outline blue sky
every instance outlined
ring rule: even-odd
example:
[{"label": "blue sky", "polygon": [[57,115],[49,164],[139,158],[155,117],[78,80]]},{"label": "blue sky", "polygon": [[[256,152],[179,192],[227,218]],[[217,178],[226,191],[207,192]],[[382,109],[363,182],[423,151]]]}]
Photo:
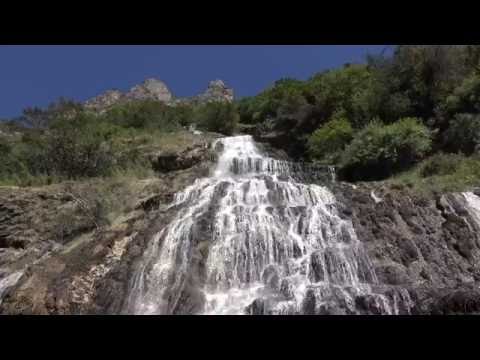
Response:
[{"label": "blue sky", "polygon": [[0,45],[0,118],[19,116],[23,108],[30,106],[44,106],[62,96],[80,101],[85,100],[111,88],[116,88],[125,91],[149,77],[153,77],[163,80],[175,96],[181,97],[194,95],[204,90],[210,80],[219,78],[225,81],[227,85],[234,88],[236,96],[247,96],[256,94],[280,78],[287,77],[306,79],[314,73],[326,69],[340,66],[347,62],[363,62],[367,53],[380,53],[386,45],[353,45],[277,46],[260,45],[250,46],[206,46],[202,45],[190,46],[111,46],[104,45],[86,46],[8,46]]}]

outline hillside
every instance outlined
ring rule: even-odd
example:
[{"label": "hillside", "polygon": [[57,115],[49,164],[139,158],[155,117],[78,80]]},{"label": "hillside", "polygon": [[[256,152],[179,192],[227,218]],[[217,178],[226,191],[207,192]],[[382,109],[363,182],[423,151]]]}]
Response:
[{"label": "hillside", "polygon": [[27,108],[19,119],[0,122],[0,314],[102,314],[139,313],[185,314],[208,313],[288,314],[476,314],[480,312],[480,49],[477,45],[450,46],[399,46],[391,57],[368,58],[365,64],[352,64],[313,75],[309,80],[282,79],[256,96],[238,99],[222,80],[211,81],[204,93],[187,99],[175,97],[163,81],[151,78],[127,91],[108,90],[83,104],[62,98],[45,109]]}]

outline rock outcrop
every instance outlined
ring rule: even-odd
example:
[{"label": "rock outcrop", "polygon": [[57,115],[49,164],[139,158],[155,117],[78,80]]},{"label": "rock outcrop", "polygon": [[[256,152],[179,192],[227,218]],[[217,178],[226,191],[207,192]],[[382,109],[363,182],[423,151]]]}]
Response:
[{"label": "rock outcrop", "polygon": [[210,82],[206,91],[199,95],[189,98],[175,98],[165,83],[157,79],[149,78],[142,83],[131,88],[128,92],[124,93],[118,90],[109,90],[85,102],[85,108],[92,110],[102,112],[114,105],[137,100],[155,100],[166,104],[170,106],[174,106],[182,104],[194,104],[218,101],[223,102],[232,102],[234,98],[234,93],[232,89],[227,87],[222,80],[215,80]]},{"label": "rock outcrop", "polygon": [[109,90],[104,93],[100,95],[85,102],[85,107],[91,110],[100,111],[108,108],[115,104],[119,103],[123,100],[124,96],[119,90]]},{"label": "rock outcrop", "polygon": [[234,98],[234,94],[232,89],[228,88],[222,80],[215,80],[210,82],[206,91],[198,96],[194,97],[195,101],[200,102],[212,102],[219,101],[232,102]]},{"label": "rock outcrop", "polygon": [[166,84],[161,81],[156,79],[152,78],[145,80],[143,84],[137,85],[132,88],[125,96],[127,99],[138,100],[147,100],[145,99],[155,100],[166,103],[168,103],[172,100],[173,96]]},{"label": "rock outcrop", "polygon": [[208,160],[211,155],[207,150],[209,144],[197,144],[189,147],[183,151],[179,152],[166,151],[154,152],[148,155],[149,160],[152,165],[153,170],[161,173],[165,173],[173,171],[188,169],[189,168],[204,161]]},{"label": "rock outcrop", "polygon": [[420,197],[411,193],[406,189],[397,189],[380,185],[362,185],[353,187],[347,184],[338,184],[335,188],[335,194],[342,208],[343,216],[351,219],[358,237],[364,244],[373,262],[380,284],[401,289],[408,292],[414,304],[413,313],[420,314],[447,314],[480,312],[480,298],[476,296],[480,282],[480,230],[479,226],[480,198],[473,193],[455,193],[429,198]]}]

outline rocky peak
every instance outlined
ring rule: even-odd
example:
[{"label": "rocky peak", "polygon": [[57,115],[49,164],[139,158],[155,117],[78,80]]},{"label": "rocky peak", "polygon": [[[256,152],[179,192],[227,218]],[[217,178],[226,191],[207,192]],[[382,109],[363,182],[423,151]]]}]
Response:
[{"label": "rocky peak", "polygon": [[85,107],[89,109],[96,110],[101,110],[109,107],[117,103],[121,100],[124,95],[118,90],[109,90],[104,93],[100,95],[85,102]]},{"label": "rocky peak", "polygon": [[224,101],[231,102],[234,98],[234,94],[233,89],[227,87],[222,80],[217,79],[210,82],[207,89],[203,94],[199,95],[200,100],[208,101]]},{"label": "rocky peak", "polygon": [[118,90],[109,90],[104,93],[85,102],[85,107],[89,109],[101,112],[116,104],[136,100],[147,100],[147,99],[159,101],[167,104],[173,106],[180,104],[214,102],[232,102],[234,98],[234,94],[233,89],[229,88],[222,80],[216,80],[210,81],[206,90],[202,94],[189,98],[185,98],[175,99],[165,83],[155,78],[148,78],[142,83],[131,88],[126,94]]},{"label": "rocky peak", "polygon": [[168,88],[165,83],[159,80],[153,78],[149,78],[139,85],[134,86],[125,96],[130,99],[141,100],[148,99],[157,100],[163,102],[169,102],[172,100],[173,96]]}]

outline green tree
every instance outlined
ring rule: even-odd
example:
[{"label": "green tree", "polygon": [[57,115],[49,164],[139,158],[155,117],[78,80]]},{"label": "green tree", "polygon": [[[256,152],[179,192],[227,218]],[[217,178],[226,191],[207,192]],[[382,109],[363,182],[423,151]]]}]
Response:
[{"label": "green tree", "polygon": [[480,112],[480,75],[472,74],[464,79],[461,84],[461,85],[456,88],[451,95],[447,97],[446,102],[446,109],[448,112],[448,114],[465,113],[476,113]]},{"label": "green tree", "polygon": [[219,102],[212,102],[201,106],[198,110],[198,124],[199,128],[209,131],[221,133],[227,135],[233,134],[237,127],[239,120],[239,115],[235,105],[231,103]]},{"label": "green tree", "polygon": [[112,139],[116,131],[115,127],[91,114],[80,113],[71,118],[58,118],[53,122],[43,138],[31,141],[32,147],[36,145],[41,151],[31,159],[40,165],[36,170],[51,176],[57,176],[70,179],[106,175],[110,172],[115,160],[115,152],[113,146]]},{"label": "green tree", "polygon": [[19,120],[23,124],[30,128],[37,129],[46,129],[50,124],[53,121],[58,117],[65,116],[71,117],[83,110],[83,105],[73,100],[61,97],[57,101],[50,103],[46,109],[43,109],[39,107],[28,107],[23,110],[23,114]]},{"label": "green tree", "polygon": [[140,101],[133,101],[115,106],[106,113],[106,119],[112,123],[120,125],[127,128],[146,129],[155,129],[167,132],[178,129],[181,123],[185,124],[189,122],[189,115],[184,106],[176,107],[171,107],[158,101],[152,100],[142,100]]},{"label": "green tree", "polygon": [[344,112],[337,112],[331,120],[314,132],[309,138],[308,143],[308,147],[311,158],[319,160],[325,160],[331,163],[338,161],[338,155],[353,138],[353,130],[351,124],[345,116]]},{"label": "green tree", "polygon": [[467,155],[471,155],[480,145],[480,114],[457,114],[449,124],[450,125],[443,136],[444,141],[443,146],[446,151],[453,152],[461,152]]},{"label": "green tree", "polygon": [[385,178],[397,172],[407,168],[424,157],[431,148],[431,133],[417,118],[405,118],[389,125],[384,125],[378,121],[374,121],[358,133],[350,144],[345,150],[342,156],[341,169],[341,176],[349,180],[376,180]]}]

